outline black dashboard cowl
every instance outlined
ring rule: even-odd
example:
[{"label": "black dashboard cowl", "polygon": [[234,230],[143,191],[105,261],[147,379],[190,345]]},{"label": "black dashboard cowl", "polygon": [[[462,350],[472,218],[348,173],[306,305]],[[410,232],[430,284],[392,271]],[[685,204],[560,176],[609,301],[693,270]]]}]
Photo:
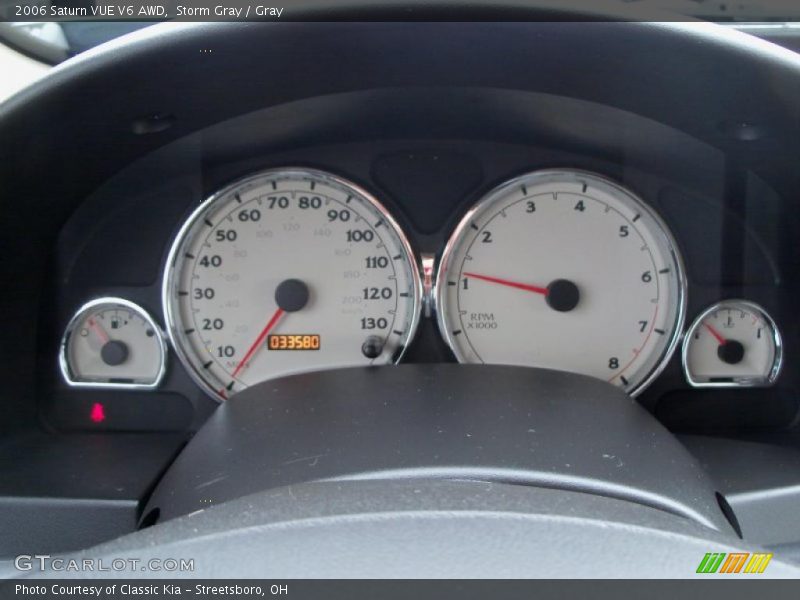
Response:
[{"label": "black dashboard cowl", "polygon": [[252,386],[225,403],[195,436],[162,479],[144,511],[145,517],[157,509],[163,521],[263,490],[320,480],[423,479],[472,480],[568,490],[620,499],[684,517],[708,527],[730,533],[731,527],[720,510],[712,483],[684,447],[637,402],[609,384],[588,377],[540,369],[477,365],[407,365],[392,367],[348,369],[287,377]]}]

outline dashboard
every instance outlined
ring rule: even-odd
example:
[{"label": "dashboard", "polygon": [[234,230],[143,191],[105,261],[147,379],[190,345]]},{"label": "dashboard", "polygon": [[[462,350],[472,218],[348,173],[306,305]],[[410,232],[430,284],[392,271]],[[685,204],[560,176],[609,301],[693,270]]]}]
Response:
[{"label": "dashboard", "polygon": [[[735,531],[724,496],[730,497],[747,539],[766,544],[796,543],[800,534],[790,523],[796,488],[800,371],[797,367],[798,174],[793,53],[761,47],[749,55],[741,34],[672,24],[554,23],[321,23],[193,25],[121,41],[119,54],[101,48],[53,71],[38,104],[15,100],[0,108],[0,139],[20,141],[0,148],[0,199],[9,223],[0,268],[12,291],[0,297],[7,400],[3,405],[0,495],[8,499],[8,522],[21,523],[0,554],[22,551],[33,537],[44,551],[84,547],[196,509],[214,493],[220,501],[279,485],[413,468],[503,482],[522,473],[548,488],[554,473],[591,490],[634,490],[638,501]],[[44,522],[28,498],[42,499],[54,517]],[[198,52],[197,42],[214,43],[214,52]]]},{"label": "dashboard", "polygon": [[[792,391],[796,374],[782,369],[785,345],[792,346],[795,333],[787,317],[785,232],[773,218],[783,210],[781,198],[754,174],[729,173],[713,150],[670,132],[658,132],[663,144],[642,155],[613,156],[618,147],[579,148],[545,130],[525,145],[489,139],[378,139],[309,145],[281,153],[258,153],[268,140],[254,135],[244,143],[233,133],[266,116],[259,114],[215,127],[211,137],[239,160],[219,156],[206,144],[188,174],[169,164],[184,161],[187,141],[130,168],[80,206],[60,233],[49,356],[41,364],[55,391],[43,414],[55,427],[67,429],[166,430],[195,428],[216,404],[252,384],[275,377],[329,368],[397,363],[456,362],[535,366],[586,374],[615,384],[679,428],[743,428],[753,431],[782,425],[782,394]],[[645,138],[655,125],[626,116],[629,136]],[[662,162],[680,155],[682,167]]]}]

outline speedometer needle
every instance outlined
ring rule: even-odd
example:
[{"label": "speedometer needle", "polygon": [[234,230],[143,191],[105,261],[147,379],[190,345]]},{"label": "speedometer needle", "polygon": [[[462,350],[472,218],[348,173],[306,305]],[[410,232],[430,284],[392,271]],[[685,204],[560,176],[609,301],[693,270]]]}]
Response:
[{"label": "speedometer needle", "polygon": [[235,379],[237,375],[246,365],[253,355],[261,345],[266,337],[284,313],[284,309],[278,308],[272,316],[255,341],[251,346],[232,374],[231,377]]}]

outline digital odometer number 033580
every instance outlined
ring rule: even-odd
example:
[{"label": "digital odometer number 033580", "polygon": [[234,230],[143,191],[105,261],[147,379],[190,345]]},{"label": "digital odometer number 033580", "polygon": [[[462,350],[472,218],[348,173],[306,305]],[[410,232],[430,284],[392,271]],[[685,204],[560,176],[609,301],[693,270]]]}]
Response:
[{"label": "digital odometer number 033580", "polygon": [[487,194],[461,221],[444,252],[437,280],[437,301],[440,327],[459,361],[534,366],[586,374],[606,380],[634,395],[643,389],[663,367],[675,349],[684,320],[685,286],[682,264],[672,237],[660,218],[632,192],[600,176],[579,171],[557,170],[531,173],[504,184]]},{"label": "digital odometer number 033580", "polygon": [[353,184],[328,173],[306,169],[283,169],[263,172],[234,183],[205,201],[189,218],[174,241],[165,271],[163,298],[170,338],[178,355],[193,376],[212,395],[222,400],[250,385],[279,376],[320,369],[397,362],[414,333],[418,321],[421,290],[418,270],[408,243],[395,221],[371,195]]}]

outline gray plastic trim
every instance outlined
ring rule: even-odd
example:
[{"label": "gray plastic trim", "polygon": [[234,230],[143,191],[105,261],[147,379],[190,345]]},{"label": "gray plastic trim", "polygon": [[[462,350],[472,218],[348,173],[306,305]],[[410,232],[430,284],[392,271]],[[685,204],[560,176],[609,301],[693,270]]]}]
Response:
[{"label": "gray plastic trim", "polygon": [[740,524],[744,540],[766,545],[791,544],[800,544],[800,450],[784,446],[699,436],[681,436],[681,441],[697,459],[715,482],[733,509]]},{"label": "gray plastic trim", "polygon": [[[177,556],[194,558],[195,571],[169,573],[170,577],[344,578],[516,578],[709,577],[696,572],[698,563],[706,552],[764,551],[727,534],[707,529],[692,521],[637,504],[570,491],[471,481],[362,481],[306,483],[253,494],[158,525],[83,552],[70,558],[114,559],[132,557],[144,564],[151,557]],[[163,573],[134,571],[130,566],[127,571],[83,573],[49,571],[37,577],[164,577]],[[781,553],[775,555],[762,577],[799,577],[800,569],[782,561]]]}]

